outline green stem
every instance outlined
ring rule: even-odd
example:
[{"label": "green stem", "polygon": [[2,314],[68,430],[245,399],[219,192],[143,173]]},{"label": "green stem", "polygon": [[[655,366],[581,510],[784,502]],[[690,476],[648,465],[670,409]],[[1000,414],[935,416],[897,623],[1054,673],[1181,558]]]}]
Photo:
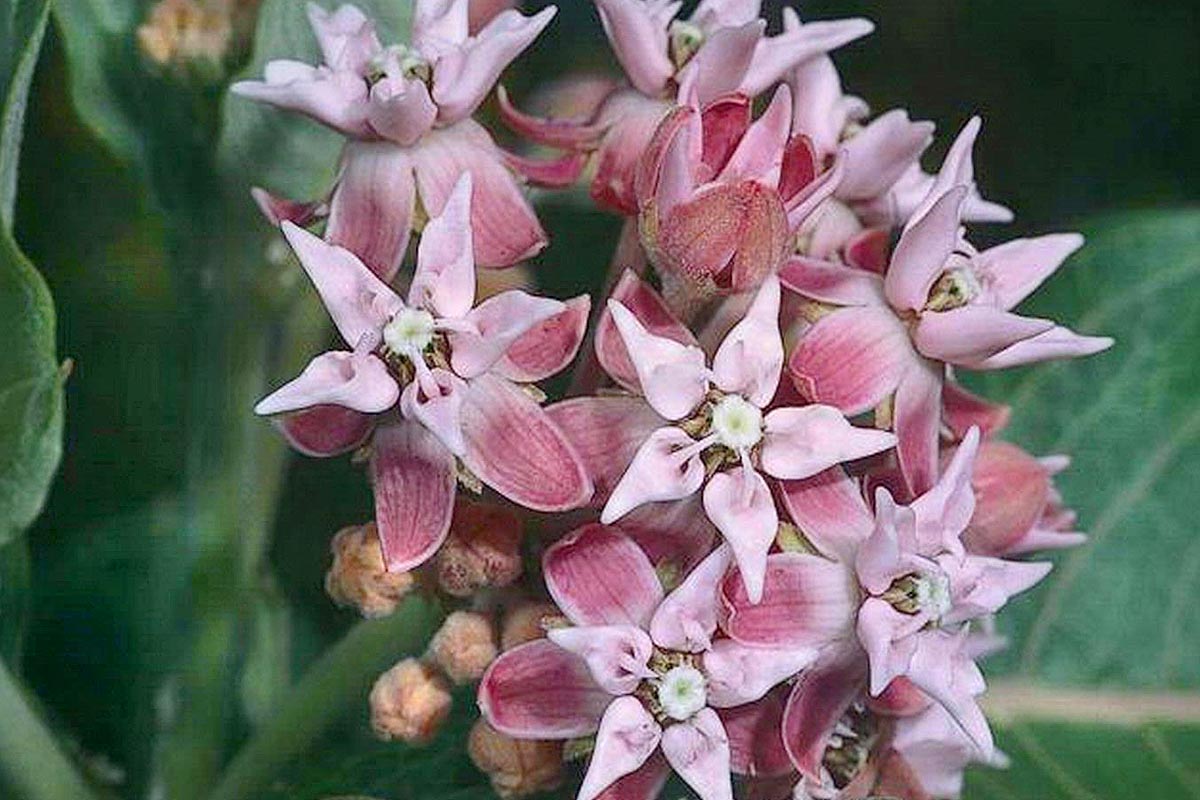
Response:
[{"label": "green stem", "polygon": [[290,693],[283,706],[255,733],[230,764],[208,800],[251,800],[258,797],[282,767],[306,752],[329,726],[348,712],[365,705],[367,692],[377,676],[404,654],[418,650],[431,634],[441,612],[434,604],[420,596],[412,596],[392,615],[384,619],[361,622],[318,660]]},{"label": "green stem", "polygon": [[0,769],[0,782],[7,786],[19,800],[96,800],[96,796],[71,761],[59,748],[53,736],[30,704],[15,678],[0,659]]}]

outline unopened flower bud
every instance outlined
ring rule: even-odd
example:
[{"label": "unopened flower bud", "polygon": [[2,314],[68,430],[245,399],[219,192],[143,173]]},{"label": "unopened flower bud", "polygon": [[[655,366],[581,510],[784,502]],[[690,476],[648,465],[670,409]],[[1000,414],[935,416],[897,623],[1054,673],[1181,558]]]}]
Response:
[{"label": "unopened flower bud", "polygon": [[384,562],[376,523],[371,523],[343,528],[337,533],[330,544],[334,560],[325,578],[325,591],[337,605],[355,607],[364,617],[373,618],[390,615],[399,603],[414,587],[415,581],[411,574],[388,572]]},{"label": "unopened flower bud", "polygon": [[546,632],[545,621],[561,616],[561,612],[551,602],[526,602],[509,610],[504,617],[501,629],[500,645],[503,652],[520,645],[544,637]]},{"label": "unopened flower bud", "polygon": [[198,0],[160,0],[151,10],[147,19],[137,30],[137,39],[142,53],[156,65],[196,75],[205,79],[217,78],[230,47],[233,32],[231,10],[228,3],[215,3],[210,6]]},{"label": "unopened flower bud", "polygon": [[378,678],[369,696],[371,726],[381,739],[418,743],[427,742],[435,736],[451,709],[452,698],[446,683],[437,670],[419,660],[410,658],[398,663]]},{"label": "unopened flower bud", "polygon": [[428,657],[439,666],[450,680],[457,684],[464,684],[479,679],[498,654],[494,627],[490,618],[477,612],[457,611],[447,617],[429,645]]},{"label": "unopened flower bud", "polygon": [[468,752],[474,764],[489,776],[494,789],[501,798],[518,798],[554,789],[561,783],[563,774],[562,743],[557,741],[523,740],[514,739],[498,732],[484,721],[479,719],[472,729],[468,741]]},{"label": "unopened flower bud", "polygon": [[453,526],[436,559],[435,568],[439,587],[448,594],[457,597],[465,597],[482,588],[505,586],[519,578],[522,569],[520,547],[522,533],[520,521],[513,513],[501,507],[462,499],[455,507]]}]

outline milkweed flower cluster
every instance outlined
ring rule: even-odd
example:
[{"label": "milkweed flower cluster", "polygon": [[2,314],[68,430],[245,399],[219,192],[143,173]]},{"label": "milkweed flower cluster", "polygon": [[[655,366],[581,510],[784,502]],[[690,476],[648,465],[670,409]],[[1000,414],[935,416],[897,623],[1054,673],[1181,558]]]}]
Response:
[{"label": "milkweed flower cluster", "polygon": [[[318,457],[355,453],[367,466],[375,498],[374,521],[338,534],[328,586],[336,601],[368,615],[387,614],[407,591],[436,591],[459,605],[422,659],[408,659],[384,676],[372,696],[377,726],[389,736],[425,741],[446,713],[449,683],[480,681],[471,753],[506,797],[542,790],[576,774],[579,800],[650,800],[674,773],[704,800],[958,796],[968,763],[1003,764],[978,701],[986,686],[977,662],[1003,645],[992,616],[1051,569],[1028,555],[1084,542],[1052,479],[1070,463],[1064,456],[1037,458],[997,438],[1014,411],[966,391],[958,374],[1093,354],[1112,342],[1013,311],[1083,243],[1077,234],[1054,234],[978,249],[969,240],[973,224],[1009,222],[1012,212],[981,195],[971,159],[981,120],[966,123],[934,174],[920,165],[935,129],[898,108],[879,115],[844,90],[829,52],[872,31],[867,20],[804,22],[786,8],[780,33],[768,36],[758,0],[703,0],[686,19],[669,0],[594,0],[599,19],[625,74],[585,119],[539,118],[518,109],[496,79],[551,21],[552,6],[530,17],[509,8],[473,24],[468,0],[416,0],[409,44],[382,44],[369,18],[353,5],[308,10],[324,63],[270,62],[263,80],[235,84],[237,94],[309,116],[347,137],[336,184],[327,197],[297,202],[254,190],[319,294],[342,341],[257,404],[299,451]],[[510,267],[539,253],[548,241],[521,184],[569,187],[591,166],[591,198],[626,221],[602,300],[545,298],[518,288],[483,296],[477,270]],[[562,154],[540,162],[503,151],[474,115],[495,87],[500,118],[519,135]],[[572,391],[552,403],[538,384],[574,365]]]}]

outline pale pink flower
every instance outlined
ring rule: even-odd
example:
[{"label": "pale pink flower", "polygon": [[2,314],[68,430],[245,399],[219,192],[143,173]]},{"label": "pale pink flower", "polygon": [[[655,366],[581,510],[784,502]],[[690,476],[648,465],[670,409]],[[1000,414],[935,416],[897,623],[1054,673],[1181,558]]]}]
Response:
[{"label": "pale pink flower", "polygon": [[717,636],[717,588],[731,561],[728,547],[715,550],[666,597],[653,565],[633,541],[614,528],[592,524],[579,529],[547,550],[542,561],[549,592],[572,626],[549,629],[547,638],[511,649],[490,666],[479,687],[479,705],[487,721],[500,732],[519,738],[569,739],[595,735],[595,744],[578,800],[592,800],[608,789],[612,796],[655,797],[671,767],[705,800],[732,800],[731,770],[735,767],[734,750],[744,754],[754,743],[736,738],[756,731],[735,718],[727,728],[722,719],[723,710],[752,704],[811,661],[814,654],[792,649],[785,653],[751,649]]},{"label": "pale pink flower", "polygon": [[[234,93],[308,116],[347,136],[337,183],[329,199],[326,238],[358,255],[377,275],[388,281],[399,267],[412,229],[417,201],[428,216],[440,214],[460,173],[472,172],[476,185],[473,207],[475,250],[481,266],[506,266],[532,256],[546,245],[545,234],[509,170],[523,165],[500,150],[485,129],[471,118],[506,66],[535,39],[556,12],[551,5],[528,19],[513,9],[502,11],[475,35],[468,34],[469,0],[416,0],[410,44],[382,45],[373,24],[355,5],[345,4],[331,12],[309,3],[309,17],[325,60],[317,67],[286,59],[267,63],[263,81],[242,81],[230,87]],[[255,197],[271,219],[286,218],[304,225],[318,209],[316,204],[288,203],[259,190]],[[560,164],[572,181],[582,163],[577,159]],[[554,168],[541,167],[537,175],[555,182]]]},{"label": "pale pink flower", "polygon": [[965,768],[972,763],[982,763],[999,769],[1008,765],[1008,758],[997,749],[985,758],[943,707],[935,705],[920,714],[900,719],[896,723],[890,744],[896,756],[902,759],[929,797],[955,799],[961,796]]},{"label": "pale pink flower", "polygon": [[318,355],[298,377],[260,401],[255,411],[267,415],[298,413],[282,419],[283,430],[315,454],[339,453],[364,441],[380,413],[371,448],[377,522],[388,568],[394,571],[412,569],[432,556],[450,529],[457,459],[482,481],[517,503],[539,510],[560,511],[585,503],[593,489],[575,452],[534,399],[517,384],[539,380],[563,369],[577,351],[589,308],[586,296],[566,303],[511,289],[475,305],[475,270],[470,217],[471,174],[461,176],[442,213],[426,224],[407,301],[400,297],[353,254],[285,221],[283,232],[318,291],[348,349]]},{"label": "pale pink flower", "polygon": [[947,365],[986,370],[1095,353],[1112,345],[1108,337],[1081,336],[1051,321],[1017,315],[1011,310],[1037,288],[1084,241],[1078,234],[1059,234],[1016,240],[980,252],[961,237],[962,208],[972,188],[971,148],[980,126],[977,118],[968,123],[952,147],[932,189],[906,225],[884,275],[799,255],[786,261],[779,274],[786,287],[829,308],[805,333],[789,358],[789,371],[801,395],[816,402],[828,403],[853,416],[890,401],[900,466],[912,492],[919,493],[931,486],[936,472],[938,433],[943,420],[942,387]]}]

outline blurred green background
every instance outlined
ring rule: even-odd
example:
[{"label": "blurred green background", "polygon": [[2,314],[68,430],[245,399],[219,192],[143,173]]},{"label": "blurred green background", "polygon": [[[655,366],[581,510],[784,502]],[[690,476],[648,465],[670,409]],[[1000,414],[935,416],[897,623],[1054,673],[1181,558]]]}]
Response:
[{"label": "blurred green background", "polygon": [[[66,452],[45,512],[28,537],[30,569],[15,579],[32,587],[18,662],[51,718],[95,770],[125,797],[148,797],[174,736],[178,664],[203,651],[233,677],[209,689],[224,733],[202,741],[213,764],[225,760],[316,657],[355,622],[331,606],[320,589],[329,539],[336,528],[368,518],[371,498],[361,473],[344,459],[290,461],[269,540],[249,542],[268,556],[251,559],[252,612],[218,631],[235,577],[212,550],[239,547],[238,520],[252,485],[229,497],[220,541],[188,534],[195,513],[187,484],[205,453],[206,338],[212,308],[190,294],[205,278],[187,250],[214,230],[252,228],[269,237],[243,199],[213,209],[199,194],[224,202],[208,151],[218,122],[208,110],[219,89],[179,89],[169,77],[113,73],[111,64],[136,61],[127,23],[143,18],[149,3],[65,0],[50,27],[33,82],[19,180],[16,238],[50,284],[58,311],[58,352],[75,363],[67,388]],[[1079,632],[1093,618],[1068,610],[1072,631],[1042,631],[1068,648],[1043,655],[1017,649],[996,671],[1077,685],[1198,691],[1200,628],[1192,591],[1200,581],[1193,515],[1165,505],[1195,503],[1184,489],[1200,485],[1195,448],[1197,437],[1195,358],[1199,246],[1195,213],[1159,216],[1153,210],[1194,206],[1200,198],[1200,5],[1193,0],[1062,0],[1027,5],[988,0],[810,0],[799,7],[805,19],[863,15],[876,21],[877,32],[836,55],[846,87],[880,111],[899,105],[938,124],[939,139],[926,166],[934,165],[956,128],[977,111],[986,121],[975,164],[986,195],[1016,209],[1019,221],[1003,235],[1084,226],[1100,240],[1096,253],[1056,284],[1039,309],[1075,324],[1092,311],[1093,329],[1124,340],[1113,353],[1031,387],[1022,374],[983,383],[996,397],[1022,396],[1032,420],[1018,421],[1012,436],[1032,448],[1049,449],[1068,428],[1084,469],[1068,482],[1068,500],[1082,506],[1085,528],[1114,510],[1100,501],[1141,477],[1151,483],[1132,503],[1159,496],[1152,513],[1174,521],[1115,519],[1110,526],[1185,528],[1162,545],[1137,545],[1158,558],[1152,564],[1124,543],[1070,569],[1092,579],[1024,601],[1013,618],[1035,629],[1034,611],[1049,593],[1108,592],[1111,602],[1085,607],[1089,614],[1125,616],[1135,601],[1162,615],[1183,591],[1170,670],[1148,672],[1134,655],[1098,656]],[[973,787],[979,796],[1124,798],[1151,775],[1169,774],[1178,793],[1200,798],[1200,719],[1193,724],[1126,733],[1028,726],[1000,739],[1031,778],[1005,785],[990,775]],[[368,742],[358,708],[350,708],[344,727],[274,790],[283,798],[372,791],[391,797],[488,796],[461,752],[461,728],[452,728],[429,755]],[[596,280],[616,235],[617,222],[552,198],[541,207],[554,242],[535,267],[545,286],[564,293]],[[557,21],[505,79],[520,97],[567,70],[612,70],[612,62],[589,2],[563,0]],[[71,81],[99,71],[95,101],[111,90],[134,122],[133,147],[115,153],[76,110]],[[1137,470],[1159,430],[1183,432],[1166,440],[1165,466],[1149,475]],[[1105,636],[1137,651],[1137,633],[1160,620],[1135,616]],[[332,162],[309,178],[272,163],[273,175],[319,187]],[[287,374],[284,342],[270,340],[271,380]],[[1057,775],[1056,743],[1063,743],[1083,774]],[[1118,419],[1106,410],[1133,404],[1158,418]],[[233,367],[238,350],[217,335],[210,346]],[[234,293],[253,294],[262,282],[242,274],[232,284]],[[229,336],[256,336],[252,316],[240,316]],[[251,268],[274,269],[257,239]],[[1105,762],[1123,764],[1117,783],[1097,772]],[[252,161],[242,163],[245,186],[263,178]],[[1127,290],[1133,296],[1127,309],[1103,306]],[[92,52],[82,45],[90,23],[99,27]],[[1119,218],[1094,215],[1133,209],[1150,214]],[[1151,734],[1168,755],[1155,767]],[[1126,329],[1136,319],[1150,320],[1140,334]],[[1140,393],[1152,382],[1160,392],[1148,401]],[[1052,768],[1036,763],[1049,748]],[[1145,283],[1166,272],[1177,280]]]}]

